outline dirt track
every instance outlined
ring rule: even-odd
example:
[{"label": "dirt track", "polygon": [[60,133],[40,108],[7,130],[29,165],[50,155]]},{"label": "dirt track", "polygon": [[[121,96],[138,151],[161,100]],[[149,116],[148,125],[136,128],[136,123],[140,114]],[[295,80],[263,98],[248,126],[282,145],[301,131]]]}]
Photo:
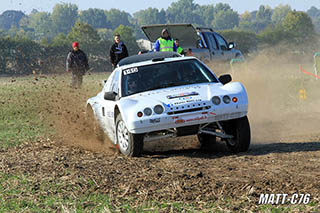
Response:
[{"label": "dirt track", "polygon": [[[58,184],[62,181],[66,181],[75,186],[81,186],[76,190],[67,188],[60,192],[64,196],[75,194],[79,196],[90,193],[104,193],[114,199],[114,205],[118,205],[122,199],[129,200],[131,206],[138,206],[149,200],[166,201],[180,201],[186,203],[191,203],[200,209],[205,208],[205,204],[215,202],[224,209],[234,210],[241,209],[253,210],[258,208],[257,203],[261,193],[284,193],[288,194],[301,193],[310,193],[313,201],[319,204],[319,193],[320,185],[319,178],[320,148],[319,137],[309,142],[287,142],[252,145],[249,152],[238,155],[230,155],[222,144],[217,153],[205,153],[200,151],[195,143],[193,149],[183,149],[172,151],[145,152],[142,158],[127,158],[110,149],[106,152],[93,152],[80,148],[61,145],[58,141],[40,141],[27,144],[19,148],[0,153],[0,161],[4,166],[1,171],[11,174],[28,174],[33,176],[35,187],[38,182],[45,180]],[[173,147],[178,148],[183,142],[175,141]],[[225,207],[225,199],[230,199],[231,203]],[[89,180],[94,180],[94,188],[89,184]],[[60,193],[54,191],[46,193]]]},{"label": "dirt track", "polygon": [[[224,144],[219,144],[215,153],[206,153],[199,150],[199,144],[195,137],[189,137],[145,144],[143,157],[137,158],[127,158],[118,153],[108,141],[104,143],[94,140],[87,128],[83,114],[84,110],[83,105],[91,90],[75,91],[61,87],[56,87],[50,94],[46,93],[46,99],[42,112],[52,120],[52,126],[58,131],[50,138],[24,144],[20,147],[0,152],[1,171],[12,174],[34,174],[34,184],[41,180],[50,180],[57,183],[67,181],[74,185],[80,185],[78,191],[63,190],[67,196],[73,193],[77,195],[93,192],[99,192],[110,195],[115,206],[122,200],[127,200],[134,207],[150,200],[167,201],[178,201],[194,204],[199,209],[204,208],[208,209],[207,204],[213,202],[223,210],[258,210],[257,202],[261,193],[310,193],[313,201],[319,206],[320,182],[320,131],[318,127],[320,122],[317,94],[315,90],[319,83],[313,81],[305,83],[304,87],[310,91],[310,101],[301,101],[296,96],[300,85],[296,85],[296,79],[300,77],[297,71],[291,72],[291,68],[275,67],[273,72],[269,71],[270,66],[261,67],[258,74],[253,63],[247,65],[246,72],[234,74],[234,79],[242,81],[248,90],[250,106],[249,118],[252,130],[252,144],[248,152],[237,155],[233,155],[228,152]],[[277,71],[285,69],[280,75],[274,75]],[[94,180],[94,188],[89,184],[89,180]]]}]

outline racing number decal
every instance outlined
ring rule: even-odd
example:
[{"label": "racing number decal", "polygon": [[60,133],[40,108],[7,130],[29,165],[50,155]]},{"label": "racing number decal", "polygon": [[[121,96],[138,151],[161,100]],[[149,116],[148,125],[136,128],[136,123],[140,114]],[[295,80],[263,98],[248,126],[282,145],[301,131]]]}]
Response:
[{"label": "racing number decal", "polygon": [[123,74],[126,75],[138,72],[138,68],[136,67],[134,68],[130,68],[123,71]]}]

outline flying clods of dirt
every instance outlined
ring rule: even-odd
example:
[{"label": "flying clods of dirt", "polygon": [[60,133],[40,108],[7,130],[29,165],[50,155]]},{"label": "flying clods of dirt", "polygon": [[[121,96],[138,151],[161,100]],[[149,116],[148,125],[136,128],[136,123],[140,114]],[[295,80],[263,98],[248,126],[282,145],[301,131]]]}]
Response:
[{"label": "flying clods of dirt", "polygon": [[56,140],[60,140],[63,144],[82,147],[89,150],[95,151],[114,152],[114,148],[106,136],[104,140],[99,140],[95,137],[91,123],[87,119],[85,103],[90,96],[89,88],[77,89],[71,88],[67,80],[45,88],[45,98],[42,104],[42,106],[49,121],[55,132],[53,136]]}]

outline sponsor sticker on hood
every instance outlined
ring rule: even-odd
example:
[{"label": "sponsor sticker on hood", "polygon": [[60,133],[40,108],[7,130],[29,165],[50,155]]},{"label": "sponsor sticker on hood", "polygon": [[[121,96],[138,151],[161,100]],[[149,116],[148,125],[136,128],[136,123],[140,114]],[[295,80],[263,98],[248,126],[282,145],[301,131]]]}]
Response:
[{"label": "sponsor sticker on hood", "polygon": [[181,97],[196,96],[200,94],[196,92],[190,92],[188,93],[182,93],[174,95],[168,95],[167,98],[170,99],[181,98]]}]

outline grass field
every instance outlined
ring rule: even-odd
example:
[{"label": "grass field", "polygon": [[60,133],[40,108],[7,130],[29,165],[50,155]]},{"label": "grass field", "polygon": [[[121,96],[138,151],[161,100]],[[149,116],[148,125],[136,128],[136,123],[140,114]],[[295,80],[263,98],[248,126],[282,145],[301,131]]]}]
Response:
[{"label": "grass field", "polygon": [[32,104],[40,91],[33,91],[34,87],[30,85],[26,86],[25,83],[29,80],[20,80],[13,84],[6,82],[10,79],[2,79],[0,89],[1,104],[0,119],[0,130],[1,128],[0,134],[1,148],[6,149],[10,147],[18,145],[25,141],[29,141],[34,140],[40,136],[44,136],[48,128],[42,117],[38,116],[40,110],[38,105]]}]

